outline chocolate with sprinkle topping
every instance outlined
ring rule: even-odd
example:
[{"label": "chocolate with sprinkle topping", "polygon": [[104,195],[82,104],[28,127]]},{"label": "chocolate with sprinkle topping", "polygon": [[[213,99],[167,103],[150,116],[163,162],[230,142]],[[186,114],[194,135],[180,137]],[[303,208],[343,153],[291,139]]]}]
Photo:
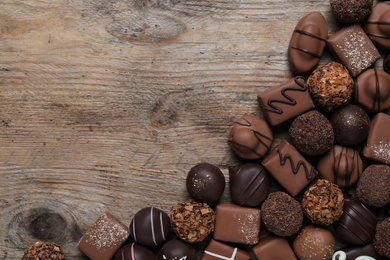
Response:
[{"label": "chocolate with sprinkle topping", "polygon": [[379,254],[387,257],[390,258],[390,218],[386,218],[385,220],[380,223],[376,226],[376,233],[374,239],[374,243],[373,243],[376,250]]},{"label": "chocolate with sprinkle topping", "polygon": [[43,260],[65,260],[66,258],[64,253],[60,246],[52,242],[46,242],[38,241],[28,248],[24,254],[22,258],[22,260],[38,260],[36,259]]}]

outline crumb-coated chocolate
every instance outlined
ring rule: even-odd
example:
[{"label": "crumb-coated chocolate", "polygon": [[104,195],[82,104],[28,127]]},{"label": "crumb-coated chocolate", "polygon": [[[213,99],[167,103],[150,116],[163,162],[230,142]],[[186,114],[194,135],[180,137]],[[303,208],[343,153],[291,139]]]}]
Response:
[{"label": "crumb-coated chocolate", "polygon": [[307,189],[303,196],[301,204],[305,214],[312,222],[319,225],[323,225],[327,226],[331,224],[339,219],[343,213],[343,209],[344,201],[343,193],[337,185],[328,181],[324,179],[318,179],[314,184]]},{"label": "crumb-coated chocolate", "polygon": [[294,239],[293,244],[293,249],[298,259],[313,260],[326,260],[331,259],[334,252],[335,242],[334,238],[331,232],[327,229],[310,225],[305,227],[299,232],[298,236]]},{"label": "crumb-coated chocolate", "polygon": [[330,4],[332,8],[332,11],[337,21],[344,23],[355,23],[363,21],[366,17],[370,15],[373,7],[373,0],[361,0],[357,1],[353,0],[330,0]]},{"label": "crumb-coated chocolate", "polygon": [[290,245],[286,239],[282,237],[270,236],[269,237],[261,238],[259,243],[253,247],[253,252],[258,260],[297,260],[297,259]]},{"label": "crumb-coated chocolate", "polygon": [[289,134],[292,140],[292,144],[301,152],[307,155],[315,156],[323,154],[332,148],[334,141],[334,136],[333,129],[328,119],[322,114],[319,111],[313,110],[308,112],[297,117],[292,123],[289,129]]},{"label": "crumb-coated chocolate", "polygon": [[390,203],[390,166],[381,164],[374,164],[369,166],[364,170],[359,179],[356,191],[356,193],[360,201],[368,205],[377,207],[381,207],[386,205]]},{"label": "crumb-coated chocolate", "polygon": [[303,212],[301,206],[299,202],[285,192],[274,192],[269,194],[267,198],[264,202],[261,207],[261,216],[264,224],[267,229],[275,234],[279,236],[290,236],[294,234],[300,230],[302,226],[303,218]]},{"label": "crumb-coated chocolate", "polygon": [[[245,251],[236,247],[234,247],[216,240],[212,239],[211,239],[209,243],[203,253],[201,260],[249,260],[250,258],[250,254]],[[187,259],[183,259],[181,260],[185,260]]]},{"label": "crumb-coated chocolate", "polygon": [[133,239],[136,242],[146,246],[156,246],[160,245],[167,240],[170,234],[171,230],[170,220],[168,215],[163,211],[157,208],[153,207],[147,207],[138,211],[133,218],[130,224],[129,229],[130,235]]},{"label": "crumb-coated chocolate", "polygon": [[390,54],[389,54],[384,58],[383,63],[383,68],[386,73],[390,74]]},{"label": "crumb-coated chocolate", "polygon": [[383,49],[390,49],[390,1],[387,1],[376,4],[372,10],[371,14],[366,21],[365,30],[367,34],[375,45]]},{"label": "crumb-coated chocolate", "polygon": [[344,105],[348,102],[351,97],[352,93],[354,89],[354,81],[346,67],[339,63],[335,62],[332,62],[319,66],[314,70],[308,78],[307,82],[310,94],[316,105],[322,110],[328,112],[332,111],[336,108]]},{"label": "crumb-coated chocolate", "polygon": [[199,242],[203,241],[208,235],[214,231],[215,219],[215,214],[213,210],[205,203],[199,203],[193,200],[186,201],[188,202],[179,203],[170,210],[169,216],[171,220],[171,224],[174,231],[177,236],[186,242],[190,243]]},{"label": "crumb-coated chocolate", "polygon": [[155,260],[155,256],[151,250],[146,247],[140,245],[136,243],[130,243],[132,244],[127,244],[122,247],[122,248],[118,250],[115,256],[114,260]]},{"label": "crumb-coated chocolate", "polygon": [[60,248],[62,247],[57,244],[52,242],[47,242],[37,241],[26,250],[21,260],[65,260],[66,258],[64,251]]},{"label": "crumb-coated chocolate", "polygon": [[186,182],[186,187],[188,192],[193,199],[198,202],[202,202],[212,204],[218,201],[221,197],[224,191],[225,187],[225,178],[223,174],[220,169],[216,166],[209,163],[202,162],[198,164],[191,168],[187,175]]},{"label": "crumb-coated chocolate", "polygon": [[266,197],[268,193],[268,188],[269,182],[267,174],[263,166],[253,163],[244,164],[229,168],[229,183],[230,191],[233,202],[241,206],[247,206],[254,207],[259,205],[263,202]]},{"label": "crumb-coated chocolate", "polygon": [[362,160],[357,150],[344,146],[336,145],[323,156],[320,159],[317,165],[317,169],[320,175],[320,177],[336,184],[340,187],[343,188],[349,187],[356,182],[359,176],[363,172],[363,167]]},{"label": "crumb-coated chocolate", "polygon": [[343,212],[344,212],[340,219],[336,222],[335,229],[338,237],[351,244],[358,244],[363,245],[368,243],[373,240],[374,235],[377,222],[375,215],[365,206],[361,202],[352,200],[348,200],[344,202]]},{"label": "crumb-coated chocolate", "polygon": [[321,57],[326,44],[327,36],[328,35],[326,22],[324,16],[318,12],[311,12],[303,17],[297,24],[293,32],[288,49],[288,60],[290,68],[295,75],[305,75],[311,72],[318,63]]},{"label": "crumb-coated chocolate", "polygon": [[368,134],[370,123],[370,119],[368,115],[365,110],[358,106],[354,105],[348,105],[336,110],[331,116],[330,121],[332,125],[335,139],[339,144],[349,146],[353,146],[361,144],[366,138]]},{"label": "crumb-coated chocolate", "polygon": [[231,130],[229,136],[228,143],[233,150],[240,158],[244,159],[253,160],[258,159],[262,157],[267,153],[271,146],[273,139],[273,134],[271,129],[267,122],[263,119],[257,116],[252,113],[246,113],[243,117],[236,121]]},{"label": "crumb-coated chocolate", "polygon": [[[369,243],[363,246],[355,246],[343,248],[334,253],[333,258],[331,259],[338,260],[354,260],[358,259],[359,260],[358,257],[362,256],[366,256],[367,257],[360,260],[373,260],[378,259],[378,256],[372,243]],[[372,257],[374,259],[367,258],[368,257]]]},{"label": "crumb-coated chocolate", "polygon": [[390,218],[386,218],[386,219],[379,223],[376,227],[376,231],[373,244],[375,249],[379,254],[388,258],[390,258]]},{"label": "crumb-coated chocolate", "polygon": [[164,244],[160,250],[157,256],[157,260],[197,260],[197,255],[196,251],[190,244],[186,243],[181,240],[177,239],[172,239]]}]

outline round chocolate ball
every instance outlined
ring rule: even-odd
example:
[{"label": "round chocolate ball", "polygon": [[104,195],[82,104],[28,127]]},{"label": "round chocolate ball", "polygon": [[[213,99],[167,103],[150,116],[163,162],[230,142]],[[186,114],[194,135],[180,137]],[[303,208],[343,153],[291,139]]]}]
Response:
[{"label": "round chocolate ball", "polygon": [[157,257],[157,260],[196,260],[197,258],[197,254],[195,249],[190,245],[182,241],[177,239],[173,239],[164,244],[159,253]]},{"label": "round chocolate ball", "polygon": [[373,244],[376,250],[379,254],[388,258],[390,258],[390,218],[386,218],[386,219],[379,223],[376,227],[376,231]]},{"label": "round chocolate ball", "polygon": [[225,187],[225,178],[222,172],[218,167],[208,163],[200,163],[195,166],[191,168],[187,176],[186,180],[186,184],[187,190],[193,199],[198,202],[202,202],[210,204],[217,202],[221,197],[224,191]]},{"label": "round chocolate ball", "polygon": [[254,207],[259,206],[263,202],[267,195],[269,182],[267,174],[263,166],[253,163],[247,163],[241,165],[229,168],[229,178],[231,197],[233,202],[241,206],[245,206]]},{"label": "round chocolate ball", "polygon": [[168,215],[163,211],[157,208],[153,207],[147,207],[138,211],[133,218],[131,222],[129,227],[129,231],[130,235],[134,241],[141,244],[147,246],[157,246],[161,244],[166,241],[171,231],[170,219]]},{"label": "round chocolate ball", "polygon": [[154,260],[155,256],[152,252],[152,251],[145,247],[135,243],[131,243],[133,244],[128,244],[119,249],[115,255],[115,256],[114,260]]},{"label": "round chocolate ball", "polygon": [[330,119],[331,124],[333,128],[335,140],[340,144],[348,146],[353,146],[357,145],[361,143],[365,140],[368,135],[370,124],[370,120],[368,115],[365,110],[358,106],[354,105],[349,105],[335,111],[332,115]]},{"label": "round chocolate ball", "polygon": [[355,23],[363,21],[371,13],[373,6],[373,0],[330,0],[331,8],[332,6],[332,11],[337,21],[344,23]]},{"label": "round chocolate ball", "polygon": [[379,164],[375,164],[369,166],[364,170],[359,179],[356,191],[356,193],[360,201],[368,205],[377,207],[381,207],[386,205],[390,203],[390,166],[386,165]]},{"label": "round chocolate ball", "polygon": [[60,260],[65,259],[65,255],[63,251],[59,245],[55,243],[51,242],[46,242],[38,241],[29,247],[25,252],[22,258],[22,260],[26,260],[45,259],[58,259]]},{"label": "round chocolate ball", "polygon": [[390,74],[390,54],[388,54],[385,58],[383,62],[383,68],[385,72]]},{"label": "round chocolate ball", "polygon": [[285,192],[274,192],[269,194],[267,198],[263,203],[261,207],[261,217],[266,228],[270,231],[279,236],[290,236],[294,234],[299,231],[302,225],[303,219],[303,212],[301,206],[299,202]]},{"label": "round chocolate ball", "polygon": [[334,238],[331,232],[327,229],[310,225],[303,228],[293,242],[293,249],[298,259],[311,260],[318,260],[331,259],[334,252],[335,242]]},{"label": "round chocolate ball", "polygon": [[301,115],[296,118],[292,123],[289,129],[289,134],[292,140],[292,143],[298,150],[307,155],[314,156],[323,154],[332,148],[334,140],[334,136],[333,129],[328,119],[322,114],[318,111],[312,110]]}]

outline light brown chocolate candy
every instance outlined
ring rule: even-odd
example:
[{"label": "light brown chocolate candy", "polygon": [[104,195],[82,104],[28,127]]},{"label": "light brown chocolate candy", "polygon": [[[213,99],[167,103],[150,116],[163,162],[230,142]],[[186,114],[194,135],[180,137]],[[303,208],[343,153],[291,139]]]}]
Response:
[{"label": "light brown chocolate candy", "polygon": [[374,44],[380,48],[386,49],[390,49],[390,1],[385,1],[387,2],[382,2],[377,4],[373,9],[369,17],[366,22],[365,29],[366,32]]},{"label": "light brown chocolate candy", "polygon": [[295,260],[297,259],[291,247],[286,239],[281,237],[277,237],[271,236],[272,237],[267,237],[260,239],[260,242],[252,249],[257,259],[258,260]]}]

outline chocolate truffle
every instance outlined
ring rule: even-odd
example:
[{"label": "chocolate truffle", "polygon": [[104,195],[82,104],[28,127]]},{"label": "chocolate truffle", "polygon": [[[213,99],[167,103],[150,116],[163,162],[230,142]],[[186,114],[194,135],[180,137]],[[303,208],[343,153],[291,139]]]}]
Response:
[{"label": "chocolate truffle", "polygon": [[361,0],[357,1],[353,0],[330,0],[331,8],[332,6],[332,11],[337,21],[344,23],[355,23],[363,21],[370,14],[372,10],[373,4],[373,0]]},{"label": "chocolate truffle", "polygon": [[25,252],[22,258],[22,260],[38,260],[36,259],[43,260],[49,260],[53,259],[58,260],[65,260],[66,258],[64,253],[60,246],[52,242],[46,242],[38,241],[29,247]]},{"label": "chocolate truffle", "polygon": [[363,260],[373,260],[378,259],[378,256],[376,252],[372,243],[370,243],[363,246],[356,246],[344,248],[339,250],[340,251],[335,252],[332,259],[339,260],[355,260],[359,257],[362,256],[371,257],[374,259],[364,258],[360,259]]},{"label": "chocolate truffle", "polygon": [[294,234],[299,231],[302,226],[303,218],[303,212],[301,206],[298,201],[286,193],[282,192],[274,192],[269,194],[267,198],[264,202],[261,207],[261,216],[264,224],[267,229],[275,234],[279,236],[290,236]]},{"label": "chocolate truffle", "polygon": [[375,45],[381,48],[386,49],[390,49],[390,1],[385,1],[387,2],[382,2],[377,4],[373,9],[371,14],[368,18],[366,22],[365,30],[367,34]]},{"label": "chocolate truffle", "polygon": [[292,140],[292,144],[301,152],[307,155],[314,156],[323,154],[333,147],[334,137],[333,129],[328,119],[323,115],[319,111],[313,110],[299,116],[293,121],[289,129],[289,134]]},{"label": "chocolate truffle", "polygon": [[325,19],[321,13],[317,12],[311,12],[305,16],[298,22],[292,35],[288,49],[288,59],[290,67],[293,73],[297,75],[305,75],[311,72],[318,63],[321,57],[326,44],[327,36],[327,25]]},{"label": "chocolate truffle", "polygon": [[303,198],[301,204],[305,214],[313,223],[327,226],[331,224],[339,219],[343,213],[344,198],[342,192],[338,186],[324,179],[319,179],[316,183],[309,187],[308,190],[304,193]]},{"label": "chocolate truffle", "polygon": [[338,222],[336,222],[335,229],[338,236],[345,241],[351,244],[358,244],[363,245],[369,243],[373,238],[375,233],[375,229],[377,222],[375,215],[371,212],[368,208],[358,201],[349,200],[345,201],[343,209],[344,212]]},{"label": "chocolate truffle", "polygon": [[199,242],[203,241],[210,233],[214,231],[214,227],[215,217],[214,211],[205,203],[199,203],[192,200],[182,203],[178,204],[172,208],[169,215],[171,220],[172,227],[177,236],[186,242],[190,243]]},{"label": "chocolate truffle", "polygon": [[182,241],[177,239],[173,239],[165,243],[158,253],[157,260],[197,260],[197,256],[196,251],[192,246]]},{"label": "chocolate truffle", "polygon": [[243,159],[253,160],[258,159],[262,157],[267,153],[271,146],[273,139],[273,134],[271,129],[267,122],[263,119],[258,117],[251,113],[247,113],[235,123],[230,132],[228,142],[231,147],[236,154]]},{"label": "chocolate truffle", "polygon": [[131,243],[133,244],[128,244],[119,249],[115,255],[115,256],[114,260],[155,260],[155,255],[147,248],[136,243]]},{"label": "chocolate truffle", "polygon": [[390,166],[378,164],[368,166],[361,175],[357,186],[356,193],[360,201],[364,202],[363,203],[371,206],[380,207],[384,206],[390,202]]},{"label": "chocolate truffle", "polygon": [[317,165],[317,169],[320,173],[320,177],[336,184],[342,188],[349,187],[356,182],[363,169],[362,161],[359,153],[355,149],[342,146],[338,145],[334,145],[332,149],[325,154],[319,161]]},{"label": "chocolate truffle", "polygon": [[325,111],[329,112],[336,108],[344,105],[348,102],[351,97],[352,93],[354,89],[354,82],[351,76],[348,71],[344,66],[339,63],[335,62],[331,62],[324,65],[317,67],[308,78],[307,82],[310,94],[314,101],[317,106],[321,109]]},{"label": "chocolate truffle", "polygon": [[229,176],[231,197],[233,201],[237,204],[241,206],[246,206],[255,207],[259,205],[263,202],[267,195],[268,191],[268,186],[269,182],[267,174],[263,166],[253,163],[247,163],[245,164],[229,168]]},{"label": "chocolate truffle", "polygon": [[316,227],[311,225],[303,228],[293,242],[293,249],[296,255],[299,259],[310,260],[318,260],[331,259],[334,252],[335,241],[333,236],[331,232],[324,228]]},{"label": "chocolate truffle", "polygon": [[200,163],[195,166],[191,168],[187,176],[186,180],[186,184],[187,190],[193,199],[198,202],[202,202],[210,204],[217,202],[221,197],[224,191],[225,187],[225,178],[222,172],[218,167],[208,163]]},{"label": "chocolate truffle", "polygon": [[259,243],[253,247],[253,251],[257,259],[258,260],[297,260],[297,259],[289,243],[285,238],[279,237],[270,236],[270,237],[261,238]]},{"label": "chocolate truffle", "polygon": [[349,105],[335,111],[331,116],[330,121],[332,125],[335,139],[339,144],[349,146],[353,146],[358,145],[364,141],[368,134],[370,123],[370,119],[368,115],[365,110],[358,106],[354,105]]},{"label": "chocolate truffle", "polygon": [[229,259],[234,260],[247,260],[251,259],[249,253],[245,252],[245,251],[218,241],[211,239],[210,243],[209,243],[204,252],[201,258],[201,260],[225,260]]},{"label": "chocolate truffle", "polygon": [[146,246],[156,246],[160,245],[165,242],[170,234],[171,230],[170,220],[168,215],[163,211],[157,208],[153,207],[147,207],[138,211],[133,218],[130,224],[129,229],[130,235],[134,240],[136,242]]},{"label": "chocolate truffle", "polygon": [[383,256],[390,258],[390,218],[386,218],[386,219],[379,223],[376,227],[376,231],[373,245],[378,253]]},{"label": "chocolate truffle", "polygon": [[390,74],[390,54],[388,54],[385,58],[383,62],[383,68],[386,73]]}]

